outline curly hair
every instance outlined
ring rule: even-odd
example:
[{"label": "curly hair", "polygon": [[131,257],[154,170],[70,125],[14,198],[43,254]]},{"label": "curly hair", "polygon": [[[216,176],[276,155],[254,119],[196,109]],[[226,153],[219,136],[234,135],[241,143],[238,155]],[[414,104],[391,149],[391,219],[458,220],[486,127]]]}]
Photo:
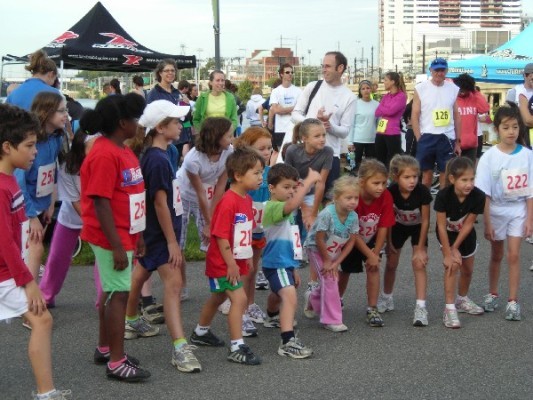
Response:
[{"label": "curly hair", "polygon": [[[33,135],[37,135],[40,129],[40,123],[37,117],[33,114],[21,108],[7,104],[0,104],[0,146],[5,142],[7,142],[15,148],[30,136]],[[2,151],[0,147],[0,159],[2,155]]]},{"label": "curly hair", "polygon": [[200,131],[197,136],[195,145],[198,151],[209,155],[212,154],[216,154],[220,152],[220,139],[232,128],[232,124],[230,120],[224,117],[208,117],[203,123]]}]

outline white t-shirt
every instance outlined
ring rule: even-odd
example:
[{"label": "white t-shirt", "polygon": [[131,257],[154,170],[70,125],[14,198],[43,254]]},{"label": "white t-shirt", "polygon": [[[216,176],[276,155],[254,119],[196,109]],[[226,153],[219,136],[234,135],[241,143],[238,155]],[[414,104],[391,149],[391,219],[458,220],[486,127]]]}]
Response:
[{"label": "white t-shirt", "polygon": [[[454,84],[445,80],[442,86],[437,86],[429,80],[420,83],[414,88],[418,94],[421,103],[420,124],[420,130],[421,134],[445,134],[452,140],[456,138],[455,133],[453,107],[460,89]],[[441,122],[443,115],[446,115],[447,125],[435,126],[439,119]]]},{"label": "white t-shirt", "polygon": [[209,185],[214,188],[219,177],[223,174],[227,157],[234,151],[231,145],[227,150],[222,151],[219,160],[215,162],[210,161],[207,154],[197,151],[196,146],[186,154],[182,165],[177,174],[178,184],[182,199],[192,202],[198,203],[198,197],[187,175],[187,171],[193,174],[198,175],[205,188]]},{"label": "white t-shirt", "polygon": [[515,87],[515,93],[516,95],[515,102],[518,106],[520,96],[522,95],[526,97],[526,98],[528,102],[533,95],[533,89],[530,89],[526,88],[524,84],[520,84]]},{"label": "white t-shirt", "polygon": [[[302,90],[295,86],[291,84],[292,85],[286,88],[281,85],[274,89],[271,94],[270,99],[270,105],[278,104],[282,107],[291,107],[295,106],[298,99],[302,92]],[[279,115],[281,114],[276,114],[275,119],[275,133],[284,133],[292,131],[291,115],[289,114]]]},{"label": "white t-shirt", "polygon": [[368,102],[358,98],[353,124],[351,128],[350,133],[347,139],[348,143],[375,143],[376,133],[376,121],[375,112],[380,103],[372,99]]},{"label": "white t-shirt", "polygon": [[356,96],[345,85],[331,86],[324,80],[310,105],[307,115],[303,115],[307,106],[310,95],[317,81],[308,84],[305,88],[302,94],[298,99],[291,116],[294,123],[300,122],[307,118],[316,118],[318,114],[319,109],[324,108],[326,114],[331,114],[330,121],[331,127],[326,136],[326,145],[333,149],[335,157],[340,157],[342,142],[348,135],[350,131],[356,111]]},{"label": "white t-shirt", "polygon": [[80,176],[68,174],[65,170],[65,163],[59,168],[58,183],[58,200],[62,201],[58,216],[58,221],[65,227],[73,229],[82,229],[82,222],[81,218],[74,208],[72,202],[80,201],[80,191],[81,189]]}]

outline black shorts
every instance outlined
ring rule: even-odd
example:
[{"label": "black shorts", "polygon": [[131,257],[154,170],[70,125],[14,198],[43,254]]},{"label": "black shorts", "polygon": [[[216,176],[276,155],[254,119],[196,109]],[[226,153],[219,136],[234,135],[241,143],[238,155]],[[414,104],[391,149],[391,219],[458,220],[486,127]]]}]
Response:
[{"label": "black shorts", "polygon": [[[476,233],[473,229],[468,236],[464,240],[459,247],[459,251],[462,257],[466,258],[474,255],[477,251],[478,246]],[[453,232],[448,232],[448,238],[450,245],[453,245],[459,233]],[[437,231],[437,239],[439,239],[438,230]],[[440,239],[439,242],[440,244]]]},{"label": "black shorts", "polygon": [[282,146],[285,135],[285,133],[283,132],[274,132],[272,135],[272,144],[274,151],[279,152],[281,151],[281,146]]},{"label": "black shorts", "polygon": [[[364,265],[363,265],[367,258],[354,246],[352,250],[342,262],[340,268],[343,273],[362,273],[364,270]],[[373,239],[366,245],[372,249],[375,245],[375,239]]]},{"label": "black shorts", "polygon": [[480,158],[482,156],[483,152],[483,135],[479,135],[481,136],[478,136],[478,142],[477,151],[477,155],[476,153],[477,158]]},{"label": "black shorts", "polygon": [[[165,240],[159,240],[157,241],[151,241],[147,244],[146,242],[145,255],[139,259],[139,264],[143,267],[149,272],[156,271],[159,267],[163,265],[168,264],[169,257],[169,253],[167,244]],[[181,234],[181,219],[180,221],[179,226],[175,230],[176,237],[179,244]],[[184,252],[184,249],[181,250]]]},{"label": "black shorts", "polygon": [[[401,249],[405,243],[408,238],[411,237],[411,245],[416,247],[419,243],[421,228],[421,224],[411,226],[401,225],[403,224],[396,223],[391,229],[391,241],[392,246],[396,249]],[[426,238],[426,248],[428,243]]]}]

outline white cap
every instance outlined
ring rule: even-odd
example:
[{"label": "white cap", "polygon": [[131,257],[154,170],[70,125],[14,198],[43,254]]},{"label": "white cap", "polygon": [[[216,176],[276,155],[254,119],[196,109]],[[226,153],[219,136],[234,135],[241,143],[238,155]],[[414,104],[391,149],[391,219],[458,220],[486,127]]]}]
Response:
[{"label": "white cap", "polygon": [[139,124],[147,129],[147,132],[154,128],[166,118],[177,118],[181,119],[186,116],[190,109],[190,106],[178,106],[167,100],[156,100],[146,106],[142,115],[139,120]]}]

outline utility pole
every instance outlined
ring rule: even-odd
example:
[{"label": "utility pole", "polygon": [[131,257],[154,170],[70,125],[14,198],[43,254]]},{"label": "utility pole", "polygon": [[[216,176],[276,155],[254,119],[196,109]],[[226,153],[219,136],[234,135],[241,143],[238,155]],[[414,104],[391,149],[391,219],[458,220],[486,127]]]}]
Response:
[{"label": "utility pole", "polygon": [[374,55],[374,48],[375,47],[371,46],[371,65],[370,74],[371,78],[373,78],[374,64],[374,59],[373,61]]},{"label": "utility pole", "polygon": [[220,42],[220,15],[219,0],[213,0],[212,5],[213,5],[214,23],[213,27],[214,31],[215,41],[215,69],[220,70],[221,68]]}]

